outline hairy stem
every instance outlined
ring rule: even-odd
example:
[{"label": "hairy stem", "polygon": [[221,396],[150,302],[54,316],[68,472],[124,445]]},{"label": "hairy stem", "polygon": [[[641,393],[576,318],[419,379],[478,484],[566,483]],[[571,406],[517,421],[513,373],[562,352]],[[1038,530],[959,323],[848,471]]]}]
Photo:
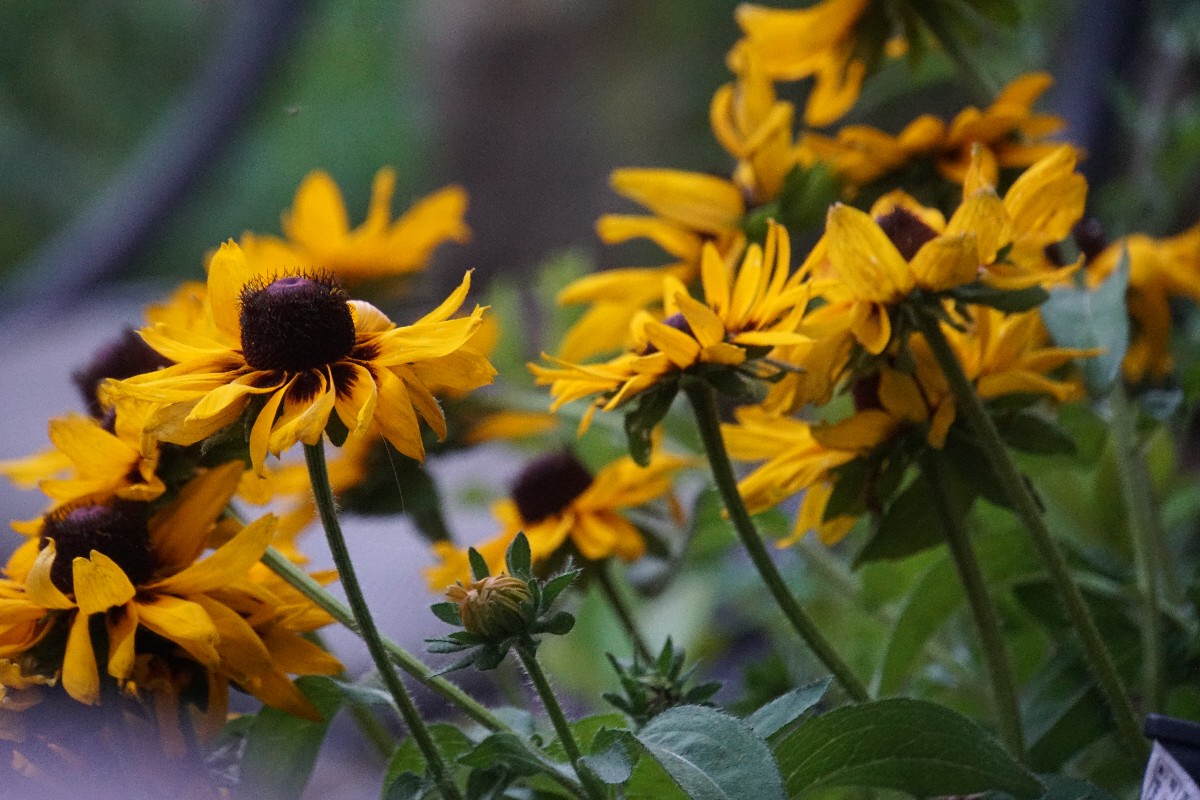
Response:
[{"label": "hairy stem", "polygon": [[796,601],[770,556],[740,496],[735,475],[720,432],[720,426],[713,390],[707,383],[698,380],[685,382],[685,391],[692,406],[700,434],[716,485],[733,524],[734,529],[771,594],[793,628],[807,644],[817,658],[834,676],[853,700],[861,703],[871,699],[868,690],[846,663],[841,658]]},{"label": "hairy stem", "polygon": [[352,564],[349,552],[339,523],[325,459],[323,440],[313,445],[303,445],[315,501],[336,567],[360,634],[382,679],[426,762],[431,774],[447,800],[462,800],[462,796],[454,782],[434,741],[395,669],[370,612]]},{"label": "hairy stem", "polygon": [[1028,533],[1083,648],[1085,657],[1113,715],[1119,737],[1135,760],[1144,761],[1149,752],[1134,709],[1111,656],[1067,564],[1042,515],[1037,502],[1012,458],[994,423],[959,362],[937,319],[922,313],[913,315],[948,381],[961,411],[978,438],[995,475]]},{"label": "hairy stem", "polygon": [[612,578],[609,562],[596,563],[593,573],[603,596],[624,630],[639,658],[648,663],[653,663],[654,657],[619,589]]}]

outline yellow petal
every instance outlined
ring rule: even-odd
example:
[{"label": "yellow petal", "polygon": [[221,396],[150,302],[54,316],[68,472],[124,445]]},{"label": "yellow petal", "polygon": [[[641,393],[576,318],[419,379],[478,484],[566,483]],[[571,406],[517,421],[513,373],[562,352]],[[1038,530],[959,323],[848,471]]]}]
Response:
[{"label": "yellow petal", "polygon": [[471,276],[472,272],[468,269],[457,288],[435,309],[417,320],[418,325],[445,321],[458,311],[465,300],[471,285]]},{"label": "yellow petal", "polygon": [[688,228],[715,235],[727,234],[736,227],[746,209],[740,189],[729,180],[700,173],[663,169],[619,169],[612,174],[610,182],[616,192],[641,204],[663,218]]},{"label": "yellow petal", "polygon": [[412,402],[403,382],[389,370],[380,370],[377,375],[379,389],[376,418],[385,437],[399,452],[419,461],[424,461],[425,452],[418,420],[413,408]]},{"label": "yellow petal", "polygon": [[138,620],[135,604],[127,604],[122,608],[110,612],[105,616],[109,642],[108,674],[120,680],[124,680],[130,677],[134,669],[136,656],[135,643]]},{"label": "yellow petal", "polygon": [[910,262],[910,270],[918,285],[933,291],[946,290],[972,282],[978,277],[980,262],[974,233],[966,233],[956,236],[940,236],[924,244]]},{"label": "yellow petal", "polygon": [[350,363],[348,379],[341,380],[336,391],[335,406],[338,416],[351,434],[360,434],[366,431],[374,416],[377,399],[377,390],[375,382],[370,372],[360,365]]},{"label": "yellow petal", "polygon": [[96,705],[100,703],[99,685],[99,671],[94,650],[92,645],[88,616],[77,612],[69,630],[62,666],[62,684],[67,693],[76,700],[85,704]]},{"label": "yellow petal", "polygon": [[677,368],[685,368],[694,364],[700,353],[701,347],[693,337],[683,332],[665,324],[653,321],[646,324],[645,332],[649,342],[666,356]]},{"label": "yellow petal", "polygon": [[75,605],[51,580],[51,568],[56,557],[56,548],[54,540],[46,539],[46,546],[36,555],[26,580],[26,591],[29,598],[39,606],[49,609],[74,609]]},{"label": "yellow petal", "polygon": [[224,334],[240,344],[241,339],[240,320],[240,296],[246,284],[255,274],[238,245],[231,240],[223,243],[210,261],[207,287],[213,323]]},{"label": "yellow petal", "polygon": [[265,460],[268,453],[271,432],[274,427],[280,406],[290,388],[294,382],[294,378],[284,386],[276,391],[268,400],[259,413],[251,429],[248,444],[248,448],[252,467],[256,475],[264,475],[265,467]]},{"label": "yellow petal", "polygon": [[72,561],[74,589],[77,604],[82,614],[90,615],[104,611],[111,607],[123,605],[134,597],[137,590],[120,566],[105,554],[96,550],[91,550],[89,558],[77,557]]},{"label": "yellow petal", "polygon": [[343,240],[349,231],[349,222],[340,190],[331,176],[326,172],[317,170],[310,173],[305,177],[298,189],[291,210],[282,216],[282,228],[289,238],[319,251],[325,248],[328,242]]},{"label": "yellow petal", "polygon": [[907,263],[887,236],[869,215],[855,208],[839,203],[830,208],[827,217],[826,231],[828,256],[838,278],[856,299],[884,302],[893,301],[906,294],[914,287]]},{"label": "yellow petal", "polygon": [[243,469],[242,461],[232,461],[201,474],[184,485],[175,501],[154,516],[149,523],[151,546],[160,575],[179,572],[193,562],[204,549],[206,537],[214,522],[224,511],[237,488]]},{"label": "yellow petal", "polygon": [[148,629],[176,643],[203,665],[214,670],[221,660],[216,648],[219,637],[217,628],[202,606],[195,602],[167,595],[160,595],[137,603],[140,623]]},{"label": "yellow petal", "polygon": [[151,589],[178,595],[189,595],[212,591],[245,575],[262,556],[276,528],[277,518],[270,513],[243,528],[240,532],[206,558],[191,565],[176,574],[170,575],[150,585]]},{"label": "yellow petal", "polygon": [[676,293],[675,302],[690,327],[695,338],[702,347],[707,347],[724,341],[726,332],[725,327],[720,318],[706,305],[696,300],[685,293]]}]

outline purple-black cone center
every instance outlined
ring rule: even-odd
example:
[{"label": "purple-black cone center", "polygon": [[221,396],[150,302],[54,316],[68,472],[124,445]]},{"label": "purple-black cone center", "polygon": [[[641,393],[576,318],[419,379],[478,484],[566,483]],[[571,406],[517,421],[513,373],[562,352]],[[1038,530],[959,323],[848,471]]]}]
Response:
[{"label": "purple-black cone center", "polygon": [[265,284],[249,284],[242,290],[240,317],[243,356],[250,366],[259,370],[301,372],[329,365],[349,355],[355,346],[356,332],[346,292],[330,277],[286,276]]},{"label": "purple-black cone center", "polygon": [[897,207],[888,213],[876,219],[877,223],[892,242],[906,261],[911,260],[923,245],[937,236],[937,232],[910,211],[901,207]]},{"label": "purple-black cone center", "polygon": [[56,547],[56,555],[50,571],[51,582],[60,590],[68,594],[73,593],[73,560],[79,557],[88,558],[93,550],[103,553],[118,565],[135,586],[147,582],[153,574],[154,562],[149,546],[146,504],[126,501],[116,501],[111,504],[68,506],[51,513],[45,519],[42,534],[44,547],[45,539],[53,539]]},{"label": "purple-black cone center", "polygon": [[559,513],[565,509],[593,483],[593,476],[581,462],[567,451],[542,457],[528,464],[520,474],[512,487],[511,495],[525,523],[534,523]]}]

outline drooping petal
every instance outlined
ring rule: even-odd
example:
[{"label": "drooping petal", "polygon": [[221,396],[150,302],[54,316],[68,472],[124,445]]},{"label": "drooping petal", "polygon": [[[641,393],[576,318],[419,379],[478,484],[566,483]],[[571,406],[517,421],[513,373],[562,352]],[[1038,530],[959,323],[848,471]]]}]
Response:
[{"label": "drooping petal", "polygon": [[137,590],[120,566],[109,557],[100,551],[92,550],[88,558],[77,557],[72,561],[74,593],[80,612],[87,615],[103,612],[112,607],[123,605],[134,597]]},{"label": "drooping petal", "polygon": [[45,547],[36,555],[26,579],[26,592],[30,600],[43,608],[52,609],[73,609],[76,605],[51,581],[51,568],[56,557],[56,546],[53,539],[47,539]]},{"label": "drooping petal", "polygon": [[136,652],[135,647],[135,636],[138,624],[138,618],[135,604],[131,603],[111,611],[105,617],[109,643],[108,673],[119,680],[128,679],[132,673],[135,665]]},{"label": "drooping petal", "polygon": [[206,537],[214,522],[224,511],[237,488],[243,469],[242,461],[231,461],[201,474],[184,485],[175,501],[154,516],[149,522],[150,542],[159,575],[174,574],[192,563],[204,549]]},{"label": "drooping petal", "polygon": [[224,586],[246,574],[252,565],[260,560],[276,528],[277,518],[271,513],[246,526],[236,535],[206,558],[191,565],[176,574],[168,576],[150,585],[150,589],[182,596],[202,593]]},{"label": "drooping petal", "polygon": [[90,633],[89,617],[81,613],[76,613],[70,627],[63,659],[62,674],[61,678],[63,687],[70,696],[79,702],[90,705],[97,705],[100,701],[100,688],[99,671]]},{"label": "drooping petal", "polygon": [[220,638],[217,628],[202,606],[195,602],[167,595],[158,595],[145,600],[137,601],[139,620],[146,628],[176,643],[203,665],[211,669],[216,669],[221,661],[216,646]]}]

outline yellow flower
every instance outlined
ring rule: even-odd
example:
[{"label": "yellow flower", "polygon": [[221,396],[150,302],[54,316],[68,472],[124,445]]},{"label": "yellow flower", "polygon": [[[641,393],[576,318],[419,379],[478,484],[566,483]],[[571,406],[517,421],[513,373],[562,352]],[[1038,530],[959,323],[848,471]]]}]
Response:
[{"label": "yellow flower", "polygon": [[[773,79],[789,81],[812,77],[815,81],[807,97],[804,120],[807,125],[818,127],[832,123],[844,115],[857,101],[868,66],[857,50],[857,28],[871,4],[871,0],[824,0],[802,9],[775,9],[749,4],[738,5],[734,16],[745,37],[728,55],[731,66],[736,68],[749,52],[759,59],[765,72]],[[887,47],[888,55],[903,53],[903,47]],[[885,13],[881,8],[873,13]]]},{"label": "yellow flower", "polygon": [[[475,548],[484,558],[492,572],[502,571],[508,546],[520,531],[526,534],[534,563],[548,560],[568,544],[585,560],[599,560],[615,556],[631,562],[645,553],[645,542],[639,530],[619,512],[624,509],[636,507],[669,495],[675,474],[689,463],[686,459],[655,452],[647,467],[639,467],[629,457],[620,458],[594,475],[570,453],[564,452],[543,457],[529,464],[517,478],[510,496],[493,505],[493,514],[502,524],[502,533]],[[434,545],[440,564],[425,571],[431,589],[439,591],[454,581],[471,580],[466,552],[444,542]]]},{"label": "yellow flower", "polygon": [[546,356],[557,368],[529,365],[539,385],[551,385],[553,411],[570,401],[595,394],[602,395],[593,406],[611,410],[666,379],[702,365],[741,366],[753,351],[806,342],[807,338],[797,332],[809,297],[804,270],[790,275],[790,245],[786,230],[771,220],[765,247],[749,246],[737,270],[710,244],[705,247],[700,268],[705,303],[692,298],[683,283],[668,277],[663,282],[663,306],[668,316],[660,321],[643,312],[631,324],[637,351],[622,354],[604,364],[576,365]]},{"label": "yellow flower", "polygon": [[780,547],[793,544],[810,530],[816,531],[824,543],[831,544],[841,539],[853,525],[855,518],[843,515],[827,521],[822,519],[832,486],[830,471],[857,458],[859,454],[853,450],[840,450],[828,447],[814,437],[811,425],[803,420],[771,414],[759,408],[748,407],[737,410],[737,424],[722,424],[722,433],[731,456],[742,461],[764,461],[739,482],[739,491],[749,511],[753,514],[770,509],[797,493],[805,492],[791,535],[778,543]]},{"label": "yellow flower", "polygon": [[1170,297],[1186,297],[1200,303],[1200,224],[1172,237],[1154,239],[1143,234],[1134,234],[1112,243],[1087,264],[1087,283],[1093,287],[1098,286],[1115,270],[1123,252],[1128,252],[1129,272],[1128,311],[1133,322],[1132,339],[1123,361],[1123,373],[1129,382],[1148,380],[1161,383],[1175,368],[1170,348],[1171,327]]},{"label": "yellow flower", "polygon": [[648,238],[676,260],[666,266],[611,269],[583,277],[563,289],[556,300],[563,305],[588,304],[592,305],[565,335],[559,349],[560,357],[571,362],[629,346],[628,321],[638,312],[661,299],[662,281],[668,275],[688,284],[697,276],[701,254],[706,243],[713,242],[722,254],[740,248],[743,241],[740,225],[747,208],[741,188],[732,181],[707,174],[665,169],[622,169],[614,171],[610,183],[617,193],[647,208],[652,215],[603,215],[596,224],[597,233],[606,244],[618,244],[638,238]]},{"label": "yellow flower", "polygon": [[965,181],[975,146],[982,148],[983,173],[988,183],[997,184],[999,168],[1028,167],[1061,145],[1048,141],[1047,137],[1061,129],[1065,124],[1059,117],[1034,113],[1031,107],[1053,82],[1046,73],[1030,73],[1016,78],[1000,91],[992,105],[985,109],[969,107],[959,112],[949,124],[931,115],[922,115],[909,124],[895,137],[868,125],[845,125],[832,137],[806,131],[800,142],[801,159],[804,163],[823,162],[852,189],[869,183],[919,158],[931,158],[940,174],[948,180],[961,184]]},{"label": "yellow flower", "polygon": [[769,202],[779,196],[786,177],[797,163],[798,157],[792,130],[795,109],[791,103],[778,100],[773,85],[752,53],[747,53],[740,66],[736,81],[719,87],[710,104],[710,124],[717,141],[738,161],[732,178],[751,201],[758,204]]},{"label": "yellow flower", "polygon": [[237,245],[229,241],[212,258],[207,282],[207,316],[200,327],[212,335],[161,323],[140,332],[152,347],[177,363],[162,370],[107,384],[108,399],[117,402],[130,398],[156,404],[144,430],[159,440],[188,446],[234,424],[249,407],[254,415],[248,436],[251,465],[261,473],[267,452],[278,454],[299,442],[317,444],[333,412],[352,435],[363,435],[374,423],[399,451],[416,459],[424,458],[418,415],[443,439],[446,433],[444,417],[426,382],[472,388],[490,381],[494,371],[484,357],[471,353],[457,354],[481,322],[483,309],[478,307],[466,318],[450,319],[463,303],[470,284],[469,275],[443,304],[411,325],[398,327],[370,303],[352,301],[328,275],[262,273],[250,265]]},{"label": "yellow flower", "polygon": [[240,241],[248,261],[264,274],[277,273],[330,271],[347,283],[410,273],[424,269],[434,249],[444,241],[466,242],[470,235],[463,218],[467,204],[467,193],[458,186],[447,187],[424,198],[394,221],[390,214],[396,177],[393,169],[383,167],[375,176],[370,204],[365,221],[352,230],[342,196],[332,177],[323,171],[315,171],[306,176],[298,189],[291,209],[283,214],[282,227],[287,239],[245,233]]},{"label": "yellow flower", "polygon": [[[176,651],[208,669],[214,681],[232,681],[262,701],[310,719],[317,712],[289,680],[281,664],[255,629],[272,621],[272,597],[247,579],[247,573],[263,554],[276,523],[270,515],[235,531],[216,523],[236,489],[243,465],[234,462],[203,474],[186,484],[172,503],[151,514],[146,504],[126,501],[64,507],[43,518],[38,536],[24,547],[37,552],[22,580],[26,602],[40,608],[68,628],[61,666],[61,682],[67,693],[80,702],[96,705],[100,698],[100,669],[90,630],[93,618],[99,615],[108,638],[106,672],[124,684],[134,678],[141,649],[150,645],[150,653]],[[7,635],[0,639],[0,654],[14,641]],[[229,539],[216,544],[211,537],[224,530]],[[289,663],[292,656],[281,649],[282,663]],[[170,643],[168,650],[150,640]],[[207,558],[197,559],[215,544]]]},{"label": "yellow flower", "polygon": [[128,415],[123,415],[117,433],[108,432],[96,419],[75,414],[50,420],[49,436],[54,449],[28,457],[0,462],[0,472],[25,485],[34,482],[58,505],[81,501],[100,502],[110,497],[132,500],[154,500],[166,490],[156,472],[159,456],[157,448],[150,448],[149,456],[143,453],[140,432],[127,423]]}]

